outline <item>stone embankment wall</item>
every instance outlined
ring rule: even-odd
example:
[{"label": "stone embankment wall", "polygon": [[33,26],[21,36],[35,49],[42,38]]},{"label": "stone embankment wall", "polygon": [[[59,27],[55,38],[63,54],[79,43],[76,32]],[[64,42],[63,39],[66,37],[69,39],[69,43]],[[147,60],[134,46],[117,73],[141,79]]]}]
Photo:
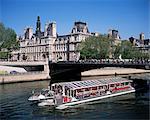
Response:
[{"label": "stone embankment wall", "polygon": [[0,65],[4,65],[2,66],[7,65],[7,66],[11,65],[9,66],[17,65],[21,67],[21,66],[30,65],[28,66],[32,65],[30,66],[36,65],[34,66],[38,65],[42,65],[44,66],[44,70],[43,71],[39,71],[29,72],[22,73],[8,74],[0,75],[0,84],[8,83],[23,82],[35,81],[42,80],[47,80],[45,79],[49,80],[50,79],[49,72],[49,66],[48,61],[44,61],[46,62],[0,62]]},{"label": "stone embankment wall", "polygon": [[34,81],[43,80],[50,79],[49,74],[50,73],[44,72],[27,72],[29,73],[20,74],[16,73],[18,74],[10,74],[4,75],[0,75],[0,84],[9,83],[21,82]]},{"label": "stone embankment wall", "polygon": [[81,74],[82,77],[95,76],[101,76],[116,75],[124,75],[137,74],[146,73],[150,73],[150,70],[139,69],[127,68],[104,68],[102,69],[95,69],[83,72]]}]

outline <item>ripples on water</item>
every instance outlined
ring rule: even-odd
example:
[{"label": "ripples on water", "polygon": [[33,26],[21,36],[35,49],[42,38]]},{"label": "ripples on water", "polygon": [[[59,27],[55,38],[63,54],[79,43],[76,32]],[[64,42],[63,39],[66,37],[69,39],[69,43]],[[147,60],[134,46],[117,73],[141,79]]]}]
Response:
[{"label": "ripples on water", "polygon": [[40,82],[18,83],[12,84],[0,85],[0,120],[3,119],[20,119],[18,120],[27,119],[35,119],[48,120],[53,119],[51,120],[58,119],[56,120],[63,119],[61,120],[72,119],[79,119],[79,120],[83,119],[87,120],[88,119],[116,119],[139,119],[143,120],[149,118],[149,91],[144,90],[139,91],[138,93],[134,93],[117,97],[106,99],[89,104],[80,105],[70,108],[63,110],[55,110],[54,108],[50,107],[39,107],[35,104],[32,103],[27,100],[30,95],[32,90],[35,89],[39,90],[48,86],[49,82],[47,81],[44,81]]}]

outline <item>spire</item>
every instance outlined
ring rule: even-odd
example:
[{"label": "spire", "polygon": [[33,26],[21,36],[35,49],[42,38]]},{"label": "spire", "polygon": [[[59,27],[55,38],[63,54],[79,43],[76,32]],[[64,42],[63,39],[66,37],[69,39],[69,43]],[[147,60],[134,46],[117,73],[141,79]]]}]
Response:
[{"label": "spire", "polygon": [[40,21],[40,16],[38,16],[37,19],[37,21]]},{"label": "spire", "polygon": [[36,28],[36,32],[37,36],[39,36],[41,32],[41,27],[40,16],[37,17]]}]

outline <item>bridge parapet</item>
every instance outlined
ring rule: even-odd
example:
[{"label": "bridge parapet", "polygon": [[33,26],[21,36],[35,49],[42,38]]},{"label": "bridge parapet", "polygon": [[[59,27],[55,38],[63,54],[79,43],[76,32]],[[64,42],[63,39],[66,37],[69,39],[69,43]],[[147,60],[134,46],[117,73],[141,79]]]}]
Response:
[{"label": "bridge parapet", "polygon": [[74,63],[79,64],[83,63],[84,64],[89,63],[93,64],[91,63],[96,64],[100,64],[104,63],[115,64],[115,63],[120,64],[118,63],[123,64],[128,64],[126,63],[131,64],[150,64],[150,60],[127,60],[129,59],[125,60],[121,60],[115,59],[114,60],[110,59],[103,59],[101,60],[94,59],[90,60],[86,60],[72,61],[60,61],[56,63],[61,63],[74,64]]},{"label": "bridge parapet", "polygon": [[29,66],[27,65],[31,66],[31,65],[33,66],[36,65],[34,66],[39,65],[44,65],[49,63],[46,61],[31,61],[33,62],[25,61],[0,61],[0,65],[4,65],[17,66],[25,66],[23,65]]},{"label": "bridge parapet", "polygon": [[118,60],[110,60],[104,59],[106,60],[86,60],[72,61],[60,61],[56,63],[59,64],[101,64],[116,65],[123,65],[121,64],[126,65],[131,65],[144,66],[142,65],[146,66],[150,66],[150,60],[126,60],[122,61]]}]

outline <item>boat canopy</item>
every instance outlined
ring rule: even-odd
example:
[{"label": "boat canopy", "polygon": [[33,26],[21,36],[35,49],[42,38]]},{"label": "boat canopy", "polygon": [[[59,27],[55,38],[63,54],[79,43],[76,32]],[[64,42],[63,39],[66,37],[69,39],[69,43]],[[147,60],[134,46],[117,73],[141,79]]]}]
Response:
[{"label": "boat canopy", "polygon": [[128,80],[124,78],[119,77],[116,77],[112,78],[106,78],[97,80],[93,80],[79,81],[67,82],[55,83],[51,85],[54,86],[55,85],[60,86],[58,85],[63,86],[64,86],[72,90],[80,89],[85,88],[95,87],[98,86],[102,86],[110,84],[120,83],[129,82],[133,82],[130,80]]}]

